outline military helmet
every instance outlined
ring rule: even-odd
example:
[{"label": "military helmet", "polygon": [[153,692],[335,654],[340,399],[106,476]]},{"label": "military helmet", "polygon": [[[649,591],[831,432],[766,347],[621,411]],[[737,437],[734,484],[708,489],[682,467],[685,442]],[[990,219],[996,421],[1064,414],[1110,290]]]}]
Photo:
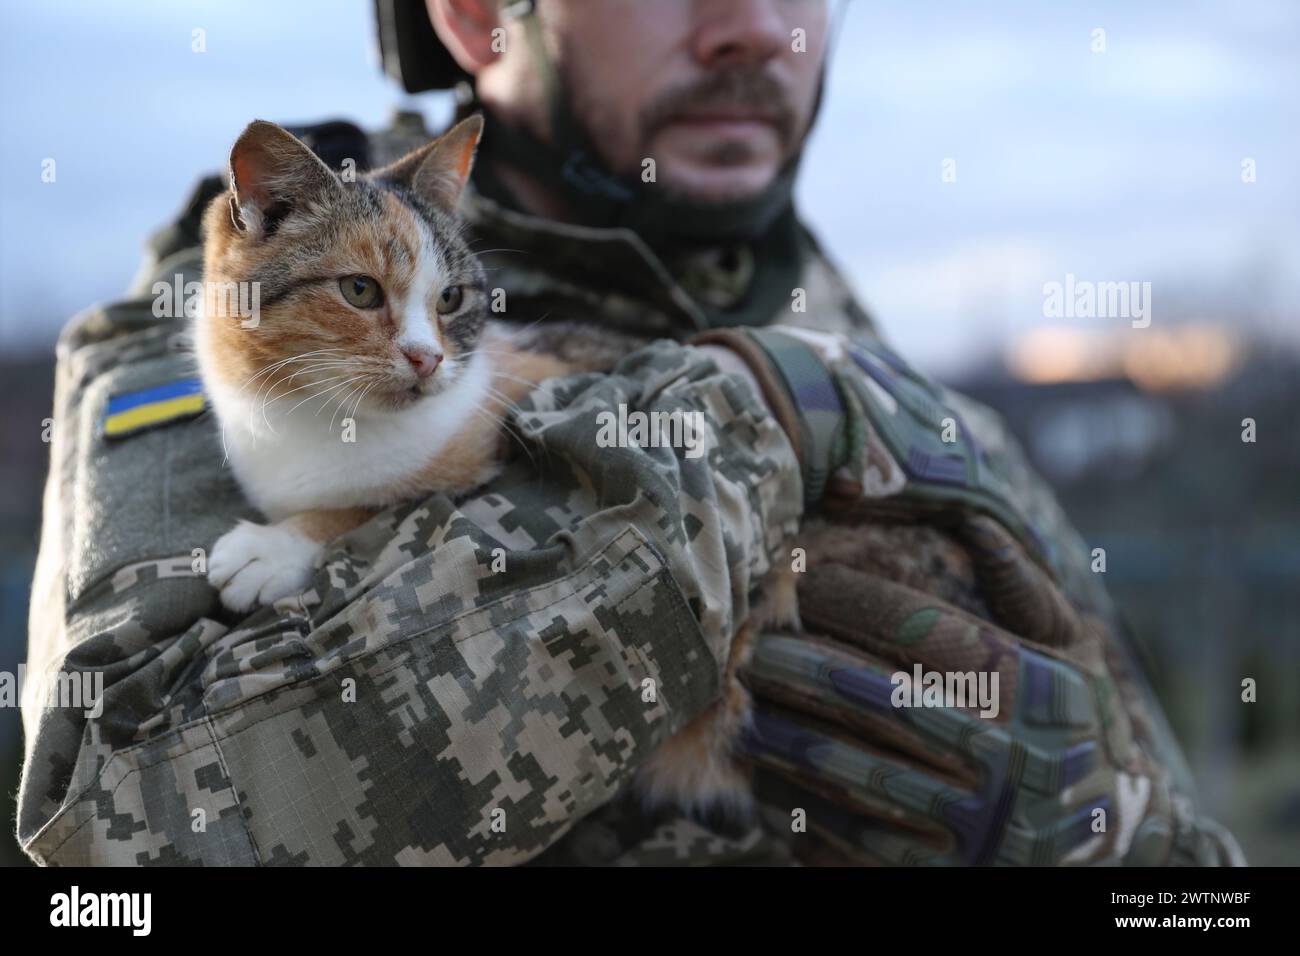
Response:
[{"label": "military helmet", "polygon": [[407,93],[414,93],[451,88],[471,78],[458,65],[436,35],[424,0],[374,0],[380,57],[384,73],[400,84]]}]

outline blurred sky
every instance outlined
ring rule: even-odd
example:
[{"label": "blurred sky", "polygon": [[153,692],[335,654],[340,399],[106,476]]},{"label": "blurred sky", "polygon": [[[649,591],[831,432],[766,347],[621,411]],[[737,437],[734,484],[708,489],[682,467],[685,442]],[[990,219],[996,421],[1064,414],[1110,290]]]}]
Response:
[{"label": "blurred sky", "polygon": [[[828,91],[798,191],[804,214],[895,345],[923,369],[950,374],[1000,349],[1008,339],[1045,322],[1042,285],[1071,274],[1095,281],[1152,281],[1155,324],[1181,317],[1231,319],[1282,337],[1300,335],[1300,3],[1295,0],[1097,0],[1093,2],[849,0]],[[379,126],[396,104],[420,109],[436,124],[451,113],[445,95],[404,96],[377,71],[369,0],[139,0],[9,4],[0,44],[0,346],[7,352],[49,347],[62,322],[81,307],[118,296],[135,271],[144,236],[175,213],[197,175],[219,168],[235,135],[254,116],[292,123],[340,117]],[[205,28],[207,53],[191,52],[191,30]],[[1242,159],[1256,160],[1257,183],[1241,183]],[[40,181],[44,158],[57,160],[57,183]],[[1105,29],[1106,52],[1090,52],[1093,28]],[[941,163],[956,160],[956,183],[941,182]]]}]

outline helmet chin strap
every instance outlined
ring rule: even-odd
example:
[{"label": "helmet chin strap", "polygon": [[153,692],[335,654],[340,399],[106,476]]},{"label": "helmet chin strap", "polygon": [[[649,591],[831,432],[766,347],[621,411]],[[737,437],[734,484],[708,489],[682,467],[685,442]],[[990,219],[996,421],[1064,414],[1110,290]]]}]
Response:
[{"label": "helmet chin strap", "polygon": [[[788,161],[768,187],[751,199],[705,202],[667,194],[663,188],[634,176],[619,176],[608,170],[574,116],[557,70],[546,49],[533,0],[506,5],[503,15],[521,20],[546,101],[552,144],[544,143],[527,131],[500,121],[487,106],[476,102],[469,105],[485,114],[486,126],[482,145],[484,159],[494,159],[520,169],[561,200],[580,224],[604,228],[621,227],[636,231],[651,247],[691,244],[747,242],[761,237],[793,204],[793,188],[803,147]],[[824,66],[812,114],[814,119],[820,107],[825,76]]]}]

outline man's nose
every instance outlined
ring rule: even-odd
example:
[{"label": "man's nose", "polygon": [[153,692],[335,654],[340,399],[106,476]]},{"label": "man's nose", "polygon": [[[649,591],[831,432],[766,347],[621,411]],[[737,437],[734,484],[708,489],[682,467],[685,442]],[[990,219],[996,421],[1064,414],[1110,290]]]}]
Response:
[{"label": "man's nose", "polygon": [[444,357],[442,352],[426,346],[418,345],[410,345],[401,347],[402,352],[419,378],[424,379],[432,375]]},{"label": "man's nose", "polygon": [[693,47],[696,59],[703,65],[714,68],[731,65],[761,64],[776,56],[790,40],[785,20],[778,9],[785,0],[724,0],[700,5],[700,21],[695,31]]}]

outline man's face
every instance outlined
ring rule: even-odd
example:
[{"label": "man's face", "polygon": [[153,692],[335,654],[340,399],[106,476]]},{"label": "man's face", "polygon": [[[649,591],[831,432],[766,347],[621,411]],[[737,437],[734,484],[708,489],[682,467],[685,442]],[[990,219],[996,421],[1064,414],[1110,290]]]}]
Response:
[{"label": "man's face", "polygon": [[[643,159],[654,158],[657,182],[676,193],[701,202],[745,198],[761,193],[800,146],[811,119],[824,52],[827,15],[825,0],[542,0],[538,7],[547,46],[569,96],[573,113],[608,166],[618,174],[641,175]],[[535,91],[519,90],[515,111],[528,102],[532,114],[542,108]],[[545,116],[527,116],[534,129],[546,130]],[[532,70],[512,69],[516,89]],[[510,95],[511,86],[496,84],[495,96]],[[528,56],[527,43],[511,42],[520,55]]]}]

